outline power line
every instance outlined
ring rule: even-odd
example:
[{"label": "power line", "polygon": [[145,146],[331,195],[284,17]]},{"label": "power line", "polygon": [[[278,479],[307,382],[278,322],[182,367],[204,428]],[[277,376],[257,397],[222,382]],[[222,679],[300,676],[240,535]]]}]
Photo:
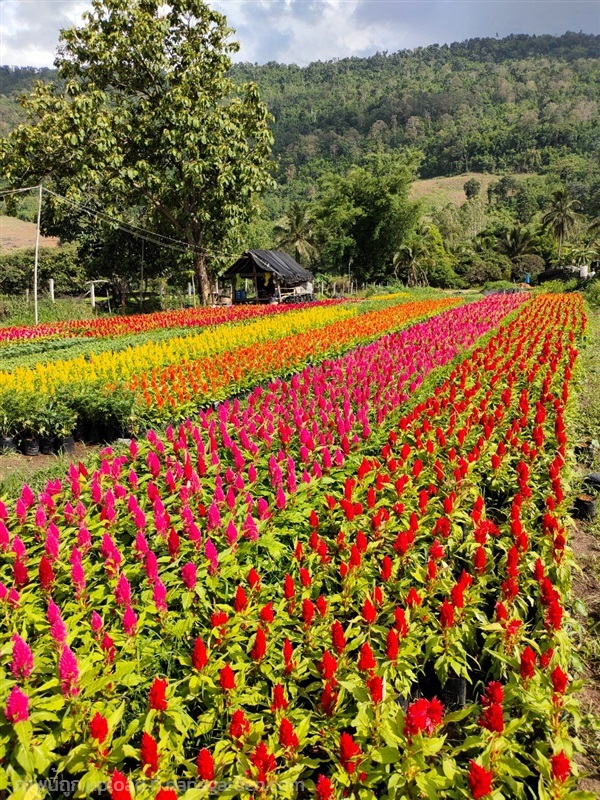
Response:
[{"label": "power line", "polygon": [[37,190],[39,189],[39,185],[21,188],[19,189],[5,190],[0,190],[0,197],[2,197],[14,194],[30,191]]},{"label": "power line", "polygon": [[[115,218],[84,203],[78,203],[43,186],[43,190],[59,200],[64,202],[74,208],[105,223],[110,224],[136,237],[153,244],[180,252],[193,251],[216,257],[229,258],[236,258],[240,253],[231,253],[203,248],[172,237],[149,230],[138,225]],[[22,193],[39,189],[39,185],[17,189],[0,190],[0,198],[18,193]]]}]

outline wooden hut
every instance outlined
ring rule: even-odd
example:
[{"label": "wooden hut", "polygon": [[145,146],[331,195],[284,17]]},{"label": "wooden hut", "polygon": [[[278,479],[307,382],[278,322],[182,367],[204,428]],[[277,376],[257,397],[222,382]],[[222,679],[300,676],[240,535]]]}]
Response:
[{"label": "wooden hut", "polygon": [[300,294],[313,295],[313,275],[283,251],[248,250],[232,265],[225,272],[220,278],[222,282],[232,281],[232,302],[237,303],[246,301],[246,293],[242,290],[236,290],[236,282],[239,277],[253,282],[258,302],[275,302],[280,301],[291,294]]}]

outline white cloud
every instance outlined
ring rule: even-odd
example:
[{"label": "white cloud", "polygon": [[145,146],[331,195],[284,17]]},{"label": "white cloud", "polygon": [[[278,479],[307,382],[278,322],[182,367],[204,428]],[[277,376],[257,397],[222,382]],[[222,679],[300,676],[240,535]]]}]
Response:
[{"label": "white cloud", "polygon": [[[390,51],[485,36],[506,35],[510,33],[544,33],[559,34],[569,30],[600,33],[600,8],[598,0],[214,0],[215,7],[226,14],[241,44],[239,59],[262,63],[272,60],[290,63],[306,64],[311,61],[368,54],[383,50]],[[82,11],[91,5],[84,0],[0,0],[0,64],[52,66],[59,29],[80,22]]]}]

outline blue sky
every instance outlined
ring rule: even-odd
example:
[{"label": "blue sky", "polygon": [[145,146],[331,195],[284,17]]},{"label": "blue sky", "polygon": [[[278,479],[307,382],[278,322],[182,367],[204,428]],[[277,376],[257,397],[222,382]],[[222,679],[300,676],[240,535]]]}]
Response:
[{"label": "blue sky", "polygon": [[[270,60],[300,64],[349,56],[362,56],[385,50],[390,51],[462,40],[473,37],[505,36],[511,33],[559,34],[569,30],[600,34],[600,0],[214,0],[213,5],[226,14],[241,44],[239,59],[263,64]],[[84,0],[0,0],[0,63],[14,65],[52,66],[60,28],[79,23],[82,12],[90,5]]]}]

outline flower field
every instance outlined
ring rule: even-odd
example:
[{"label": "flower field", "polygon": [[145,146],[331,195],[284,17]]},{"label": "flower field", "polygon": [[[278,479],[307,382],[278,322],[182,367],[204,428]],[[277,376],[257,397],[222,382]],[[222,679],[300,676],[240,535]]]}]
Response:
[{"label": "flower field", "polygon": [[[112,800],[263,796],[331,798],[574,798],[591,797],[577,791],[571,731],[577,685],[570,678],[567,600],[572,562],[566,531],[566,417],[577,346],[585,325],[582,299],[578,295],[525,297],[494,296],[453,308],[389,334],[384,310],[362,316],[365,344],[323,361],[269,383],[159,434],[153,430],[122,454],[106,448],[94,466],[72,465],[64,479],[51,481],[38,497],[25,485],[19,497],[0,503],[0,704],[0,787],[17,798],[61,796],[61,778],[83,798],[105,784]],[[178,395],[197,374],[194,361],[189,370],[145,373],[150,407],[162,396],[184,406],[194,398]],[[359,339],[351,318],[337,324],[338,339],[302,333],[302,350],[317,359]],[[243,385],[244,376],[234,374],[223,387]],[[281,372],[274,360],[264,370]]]},{"label": "flower field", "polygon": [[[232,323],[271,316],[303,308],[303,304],[287,304],[285,305],[242,305],[213,308],[202,307],[144,314],[104,317],[90,320],[73,320],[35,326],[10,326],[0,327],[0,348],[4,344],[61,338],[110,338],[164,329],[197,328]],[[340,303],[336,300],[325,300],[312,305],[325,306]]]},{"label": "flower field", "polygon": [[110,438],[141,422],[146,425],[184,418],[201,405],[240,390],[262,378],[291,371],[315,357],[323,357],[397,329],[420,317],[429,316],[458,303],[455,297],[402,303],[398,296],[365,303],[341,303],[323,307],[315,304],[281,315],[272,315],[240,325],[224,325],[208,328],[192,336],[179,336],[139,344],[125,349],[14,368],[0,373],[0,416],[12,417],[15,428],[20,421],[34,431],[37,426],[46,435],[66,426],[66,420],[78,421],[80,436],[88,438],[88,430],[101,424],[109,430],[105,435]]}]

